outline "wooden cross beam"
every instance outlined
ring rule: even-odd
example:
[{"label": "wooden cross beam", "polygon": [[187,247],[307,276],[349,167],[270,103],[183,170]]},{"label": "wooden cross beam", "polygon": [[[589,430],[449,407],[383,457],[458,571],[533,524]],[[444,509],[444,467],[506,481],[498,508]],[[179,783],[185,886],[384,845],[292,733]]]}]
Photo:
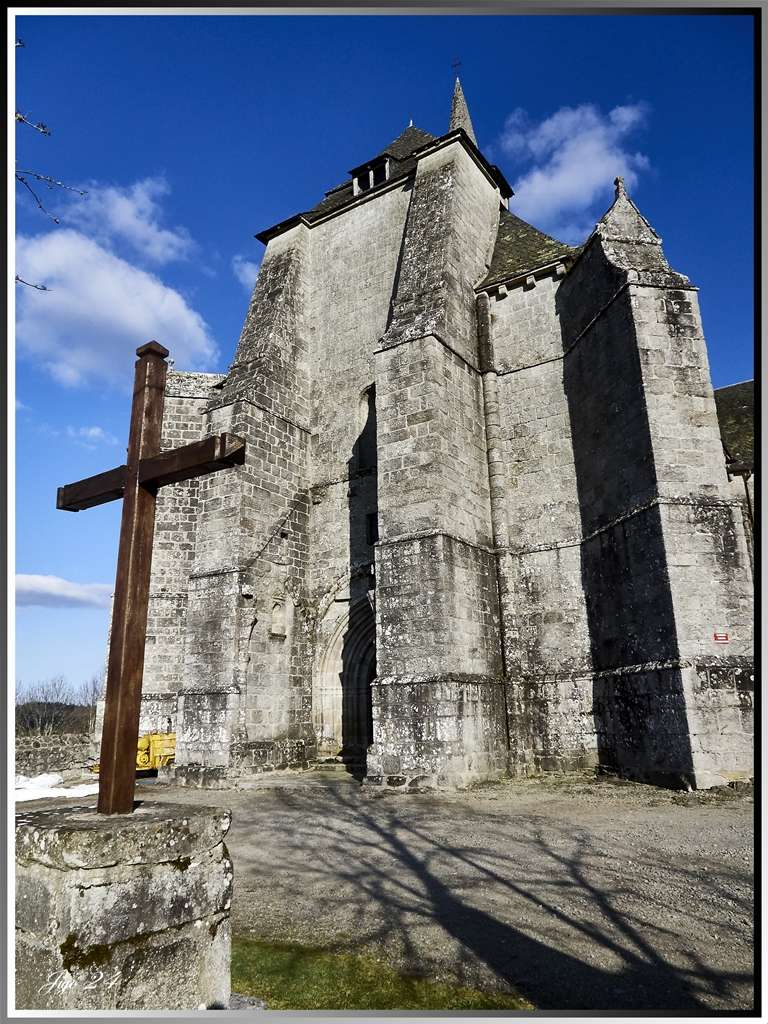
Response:
[{"label": "wooden cross beam", "polygon": [[57,509],[77,512],[122,497],[123,503],[106,685],[106,695],[100,759],[98,812],[106,814],[131,813],[134,807],[135,769],[148,606],[156,496],[157,488],[245,462],[245,441],[226,433],[162,453],[160,449],[168,350],[153,340],[138,349],[126,464],[58,489]]}]

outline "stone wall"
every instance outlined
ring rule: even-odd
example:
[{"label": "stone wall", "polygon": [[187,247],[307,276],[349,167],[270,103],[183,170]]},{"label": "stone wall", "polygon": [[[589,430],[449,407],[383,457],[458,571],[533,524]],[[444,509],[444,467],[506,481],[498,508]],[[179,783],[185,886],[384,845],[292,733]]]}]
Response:
[{"label": "stone wall", "polygon": [[590,645],[580,557],[582,530],[570,414],[564,382],[562,331],[557,309],[557,294],[564,278],[562,265],[509,284],[494,295],[490,301],[489,366],[497,381],[500,427],[500,453],[504,491],[500,498],[508,542],[497,554],[501,587],[511,769],[517,772],[585,767],[596,762],[596,742],[592,709]]},{"label": "stone wall", "polygon": [[[208,527],[208,548],[199,545],[195,581],[196,620],[201,638],[220,636],[216,667],[209,666],[220,687],[226,679],[240,691],[239,729],[232,739],[275,743],[301,739],[311,746],[307,632],[302,614],[307,586],[309,538],[308,462],[310,438],[310,342],[308,321],[310,241],[305,227],[281,235],[268,245],[233,363],[220,399],[210,410],[211,422],[231,420],[231,429],[247,439],[246,465],[228,482],[208,481],[203,511]],[[199,686],[207,685],[199,673],[200,656],[188,659],[187,676]]]},{"label": "stone wall", "polygon": [[43,736],[16,736],[14,741],[15,757],[15,771],[17,775],[33,776],[48,772],[66,773],[70,772],[80,774],[98,759],[98,746],[89,732],[83,734],[58,734]]},{"label": "stone wall", "polygon": [[[635,777],[674,784],[710,785],[751,774],[749,689],[754,683],[751,661],[749,550],[742,509],[726,486],[723,458],[695,290],[666,263],[657,237],[620,188],[615,202],[570,272],[556,266],[498,289],[488,302],[486,391],[499,412],[491,466],[505,493],[496,484],[494,516],[502,542],[497,551],[507,688],[511,769],[520,770],[583,767],[597,762]],[[707,682],[713,668],[731,666],[714,687]],[[728,649],[713,643],[717,632],[729,633]]]},{"label": "stone wall", "polygon": [[[149,695],[162,694],[176,695],[184,681],[183,674],[189,577],[193,566],[199,509],[199,478],[161,488],[157,496],[143,684],[142,731],[159,731],[154,723],[154,708],[149,706]],[[223,380],[223,374],[181,373],[169,369],[167,380],[161,446],[164,451],[202,439],[207,431],[205,412],[212,388]],[[163,717],[176,716],[175,699],[172,709],[164,709]]]},{"label": "stone wall", "polygon": [[310,461],[311,498],[308,621],[312,646],[312,683],[313,729],[320,743],[322,756],[336,756],[344,747],[344,686],[348,684],[349,654],[359,639],[364,649],[357,653],[364,659],[372,654],[373,636],[357,637],[350,619],[359,600],[367,603],[380,520],[377,445],[382,392],[375,378],[374,353],[387,326],[412,186],[401,182],[311,229],[312,287],[310,305],[312,348],[312,401]]},{"label": "stone wall", "polygon": [[[149,733],[175,733],[177,722],[177,694],[173,692],[164,692],[156,693],[143,691],[140,712],[139,736],[145,735]],[[97,723],[97,735],[100,735],[100,729],[101,723]]]}]

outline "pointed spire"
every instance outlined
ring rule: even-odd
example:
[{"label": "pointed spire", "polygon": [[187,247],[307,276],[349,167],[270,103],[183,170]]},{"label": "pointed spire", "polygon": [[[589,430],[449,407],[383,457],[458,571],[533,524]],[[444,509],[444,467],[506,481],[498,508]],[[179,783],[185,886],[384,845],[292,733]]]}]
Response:
[{"label": "pointed spire", "polygon": [[638,244],[661,245],[661,240],[659,236],[640,212],[628,193],[624,177],[618,175],[614,180],[615,195],[614,201],[595,227],[598,232],[605,240],[630,240]]},{"label": "pointed spire", "polygon": [[459,78],[457,77],[454,89],[451,112],[449,132],[462,127],[474,144],[477,145],[477,142],[467,104],[461,85]]},{"label": "pointed spire", "polygon": [[690,285],[688,278],[671,269],[664,255],[661,238],[641,213],[629,194],[623,177],[619,176],[614,179],[615,197],[612,204],[597,224],[592,236],[599,238],[605,255],[614,266],[629,273],[629,281],[644,280],[651,283],[663,282],[667,285],[678,288]]}]

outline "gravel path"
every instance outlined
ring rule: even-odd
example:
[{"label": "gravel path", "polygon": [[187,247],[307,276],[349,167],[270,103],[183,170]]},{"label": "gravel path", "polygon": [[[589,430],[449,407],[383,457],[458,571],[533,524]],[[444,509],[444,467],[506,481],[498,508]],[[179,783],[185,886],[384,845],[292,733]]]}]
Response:
[{"label": "gravel path", "polygon": [[150,798],[230,806],[234,821],[227,841],[236,867],[233,930],[266,938],[375,952],[404,970],[487,989],[514,987],[541,1009],[698,1011],[751,1009],[752,1003],[752,791],[676,794],[643,786],[581,779],[505,783],[449,796],[366,796],[349,777],[318,773],[299,777],[270,777],[249,791],[200,791],[153,786]]}]

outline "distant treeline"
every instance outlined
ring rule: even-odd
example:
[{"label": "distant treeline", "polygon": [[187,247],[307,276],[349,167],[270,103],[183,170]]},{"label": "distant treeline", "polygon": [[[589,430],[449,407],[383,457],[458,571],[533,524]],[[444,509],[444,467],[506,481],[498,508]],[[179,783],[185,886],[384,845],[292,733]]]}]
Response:
[{"label": "distant treeline", "polygon": [[93,720],[92,708],[87,706],[59,703],[26,702],[15,707],[15,727],[17,735],[44,735],[68,733],[83,733],[91,731]]},{"label": "distant treeline", "polygon": [[91,732],[95,726],[96,704],[102,690],[102,679],[95,676],[73,690],[63,677],[56,677],[25,686],[18,683],[16,692],[15,727],[17,735],[43,735],[81,733]]}]

